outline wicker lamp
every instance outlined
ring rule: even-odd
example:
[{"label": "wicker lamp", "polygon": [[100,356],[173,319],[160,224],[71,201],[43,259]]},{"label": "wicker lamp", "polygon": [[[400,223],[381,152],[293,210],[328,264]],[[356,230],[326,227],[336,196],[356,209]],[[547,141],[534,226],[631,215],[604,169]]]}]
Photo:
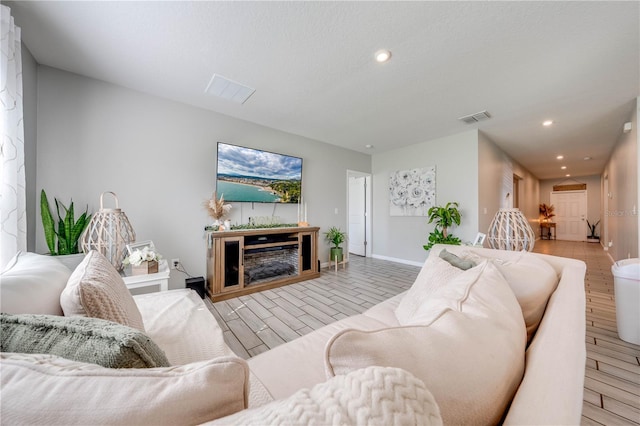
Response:
[{"label": "wicker lamp", "polygon": [[[126,256],[126,245],[135,242],[135,233],[126,215],[119,207],[118,199],[115,193],[111,192],[103,192],[100,197],[100,210],[94,214],[81,239],[82,250],[87,253],[91,250],[96,250],[103,254],[118,271],[123,271],[123,261]],[[104,208],[103,200],[104,194],[111,194],[115,200],[116,208]]]},{"label": "wicker lamp", "polygon": [[[527,220],[521,211],[516,208],[501,208],[494,217],[489,228],[487,238],[490,248],[497,249],[515,251],[525,250],[532,251],[535,243],[535,235]],[[507,204],[509,196],[507,195]]]}]

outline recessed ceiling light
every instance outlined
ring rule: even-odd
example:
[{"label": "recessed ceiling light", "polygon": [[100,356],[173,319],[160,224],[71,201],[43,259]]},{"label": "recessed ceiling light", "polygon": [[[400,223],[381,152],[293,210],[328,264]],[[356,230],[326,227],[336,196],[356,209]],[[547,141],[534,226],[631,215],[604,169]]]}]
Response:
[{"label": "recessed ceiling light", "polygon": [[566,166],[562,166],[561,169],[564,170],[567,168]]},{"label": "recessed ceiling light", "polygon": [[367,144],[366,143],[365,148],[369,149],[373,148],[373,145],[369,144]]},{"label": "recessed ceiling light", "polygon": [[547,127],[552,125],[553,123],[553,121],[551,120],[547,120],[542,123],[544,125],[542,126],[547,126]]},{"label": "recessed ceiling light", "polygon": [[564,158],[563,155],[559,155],[556,157],[558,160],[562,160]]},{"label": "recessed ceiling light", "polygon": [[376,52],[374,56],[375,56],[375,60],[380,63],[383,63],[388,61],[391,57],[391,53],[390,51],[385,49],[381,49]]},{"label": "recessed ceiling light", "polygon": [[593,158],[589,156],[585,156],[583,159],[583,160],[588,161],[592,159]]},{"label": "recessed ceiling light", "polygon": [[564,175],[567,177],[568,177],[572,176],[569,174]]}]

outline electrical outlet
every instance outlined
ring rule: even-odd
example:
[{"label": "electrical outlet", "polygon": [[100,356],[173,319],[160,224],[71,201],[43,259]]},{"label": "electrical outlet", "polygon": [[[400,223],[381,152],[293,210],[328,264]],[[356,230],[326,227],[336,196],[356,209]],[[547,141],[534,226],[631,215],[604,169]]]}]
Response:
[{"label": "electrical outlet", "polygon": [[180,259],[179,258],[175,258],[171,260],[171,269],[176,269],[180,263]]}]

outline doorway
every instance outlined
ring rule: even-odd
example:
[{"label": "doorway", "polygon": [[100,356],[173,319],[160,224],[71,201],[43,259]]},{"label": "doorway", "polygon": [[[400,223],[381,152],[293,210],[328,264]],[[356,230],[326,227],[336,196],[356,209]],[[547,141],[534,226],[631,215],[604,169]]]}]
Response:
[{"label": "doorway", "polygon": [[557,239],[571,241],[585,241],[587,233],[586,221],[587,205],[587,193],[585,189],[578,191],[559,191],[551,192],[550,200],[551,204],[555,206],[555,216]]},{"label": "doorway", "polygon": [[370,214],[371,206],[371,174],[353,171],[347,171],[348,191],[348,250],[350,254],[368,257],[371,257],[371,246],[370,242],[371,230],[371,218]]}]

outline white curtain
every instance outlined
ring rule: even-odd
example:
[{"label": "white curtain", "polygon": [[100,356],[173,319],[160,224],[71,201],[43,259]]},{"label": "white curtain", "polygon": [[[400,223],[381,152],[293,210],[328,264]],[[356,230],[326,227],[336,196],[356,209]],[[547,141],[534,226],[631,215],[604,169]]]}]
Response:
[{"label": "white curtain", "polygon": [[21,37],[20,28],[15,26],[13,18],[10,13],[10,8],[4,5],[0,5],[1,13],[1,39],[0,76],[1,80],[0,91],[0,134],[1,140],[0,157],[0,270],[19,251],[26,251],[26,205],[24,157],[23,102],[21,47]]}]

